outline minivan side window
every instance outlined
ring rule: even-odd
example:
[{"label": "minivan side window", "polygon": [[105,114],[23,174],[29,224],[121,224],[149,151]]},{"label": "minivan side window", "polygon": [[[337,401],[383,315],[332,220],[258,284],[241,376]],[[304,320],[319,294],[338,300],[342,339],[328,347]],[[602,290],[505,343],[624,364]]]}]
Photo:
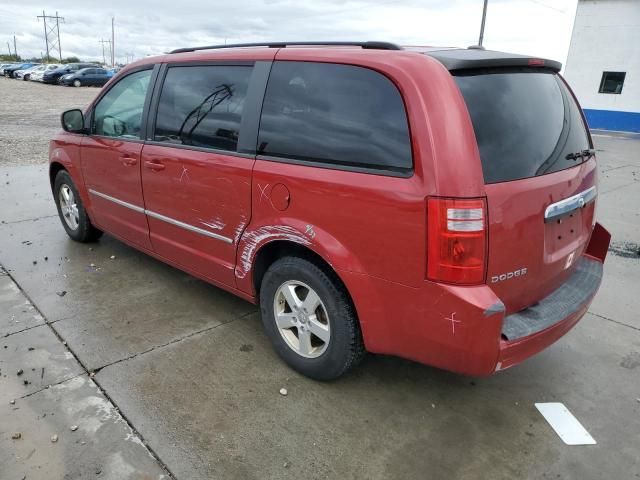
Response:
[{"label": "minivan side window", "polygon": [[116,83],[101,99],[95,107],[92,126],[92,133],[96,135],[129,139],[140,139],[142,115],[152,70],[143,70],[126,76]]},{"label": "minivan side window", "polygon": [[401,96],[395,85],[385,76],[367,68],[338,64],[288,61],[280,61],[273,64],[265,94],[258,141],[258,153],[267,156],[307,161],[334,166],[364,168],[406,173],[412,170],[412,152],[407,117]]},{"label": "minivan side window", "polygon": [[158,106],[154,135],[154,140],[158,142],[232,151],[236,151],[244,103],[252,70],[252,66],[216,65],[206,66],[183,66],[169,67],[163,85]]}]

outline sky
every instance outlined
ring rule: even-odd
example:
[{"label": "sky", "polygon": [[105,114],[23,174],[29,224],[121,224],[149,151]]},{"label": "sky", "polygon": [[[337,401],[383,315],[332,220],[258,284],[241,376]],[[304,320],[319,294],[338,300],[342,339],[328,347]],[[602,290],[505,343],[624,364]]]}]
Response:
[{"label": "sky", "polygon": [[[310,40],[380,40],[406,45],[428,45],[464,47],[478,43],[483,0],[338,0],[306,1],[280,0],[235,0],[224,2],[213,0],[112,0],[99,2],[70,0],[4,0],[0,5],[0,52],[8,54],[7,42],[12,42],[15,34],[19,54],[24,57],[40,56],[45,50],[43,21],[36,18],[44,9],[49,16],[57,13],[66,20],[59,25],[63,57],[77,56],[84,60],[102,60],[102,40],[111,39],[111,18],[115,16],[115,53],[118,62],[162,53],[178,47],[243,42]],[[565,62],[570,40],[577,0],[489,0],[484,39],[485,48],[526,54]]]}]

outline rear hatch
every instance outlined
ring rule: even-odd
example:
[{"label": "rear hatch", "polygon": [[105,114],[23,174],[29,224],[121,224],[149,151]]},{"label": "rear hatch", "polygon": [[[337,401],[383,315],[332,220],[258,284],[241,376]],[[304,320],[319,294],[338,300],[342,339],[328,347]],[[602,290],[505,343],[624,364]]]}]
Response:
[{"label": "rear hatch", "polygon": [[487,282],[504,303],[508,313],[519,311],[535,303],[555,290],[569,277],[587,244],[593,227],[595,203],[596,167],[590,138],[580,109],[569,89],[555,70],[546,68],[508,66],[465,69],[452,72],[468,108],[478,145],[486,187],[489,229],[488,246]]}]

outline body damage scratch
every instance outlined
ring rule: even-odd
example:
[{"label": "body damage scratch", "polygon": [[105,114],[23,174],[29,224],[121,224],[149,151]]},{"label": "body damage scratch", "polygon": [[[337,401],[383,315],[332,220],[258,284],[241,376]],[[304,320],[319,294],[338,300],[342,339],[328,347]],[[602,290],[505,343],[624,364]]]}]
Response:
[{"label": "body damage scratch", "polygon": [[227,225],[218,217],[216,217],[216,218],[210,221],[206,221],[202,219],[199,219],[200,223],[214,230],[221,230]]},{"label": "body damage scratch", "polygon": [[244,230],[247,225],[247,218],[245,215],[241,215],[240,223],[237,226],[234,232],[233,239],[234,245],[237,245]]},{"label": "body damage scratch", "polygon": [[185,178],[188,182],[190,179],[188,170],[183,164],[181,174],[179,180],[182,183]]},{"label": "body damage scratch", "polygon": [[242,280],[251,270],[256,249],[267,239],[274,240],[289,240],[304,245],[310,245],[311,241],[297,230],[293,227],[279,225],[281,226],[264,226],[250,232],[243,238],[246,242],[239,257],[239,264],[236,270],[236,276]]},{"label": "body damage scratch", "polygon": [[308,224],[307,226],[306,224],[306,229],[305,234],[306,234],[313,239],[314,237],[315,239],[315,232],[312,225]]},{"label": "body damage scratch", "polygon": [[269,197],[266,191],[269,186],[269,184],[265,184],[263,187],[261,184],[257,184],[258,188],[260,192],[259,202],[257,203],[261,203],[263,198],[264,198],[268,201],[269,201]]},{"label": "body damage scratch", "polygon": [[452,312],[450,316],[451,317],[445,317],[445,320],[447,320],[451,322],[452,332],[453,335],[455,335],[455,324],[457,323],[461,323],[461,320],[456,320],[455,318],[456,312]]}]

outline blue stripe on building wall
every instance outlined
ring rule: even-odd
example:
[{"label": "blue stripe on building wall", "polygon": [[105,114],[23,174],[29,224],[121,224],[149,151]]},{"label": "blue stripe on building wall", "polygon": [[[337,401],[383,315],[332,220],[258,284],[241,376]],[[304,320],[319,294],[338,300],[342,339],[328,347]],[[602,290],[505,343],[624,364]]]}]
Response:
[{"label": "blue stripe on building wall", "polygon": [[588,124],[591,129],[599,129],[640,133],[640,113],[604,110],[588,109],[584,109],[584,111]]}]

